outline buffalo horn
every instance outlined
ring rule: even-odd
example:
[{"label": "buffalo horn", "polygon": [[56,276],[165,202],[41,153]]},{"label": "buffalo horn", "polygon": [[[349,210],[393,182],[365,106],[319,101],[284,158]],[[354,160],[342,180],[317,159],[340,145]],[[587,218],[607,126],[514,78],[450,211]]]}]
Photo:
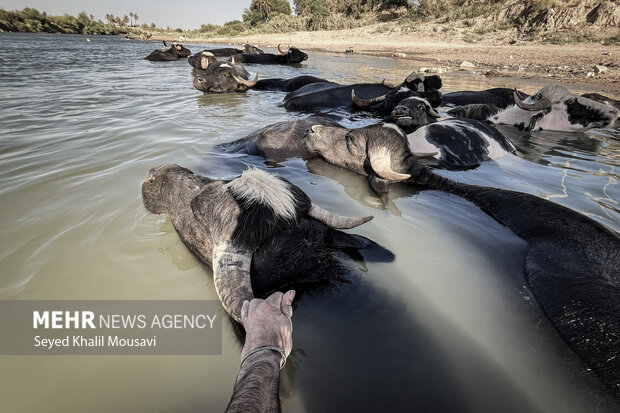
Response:
[{"label": "buffalo horn", "polygon": [[213,256],[212,261],[214,281],[216,292],[225,310],[238,322],[242,324],[241,310],[244,301],[251,301],[254,297],[251,282],[250,274],[252,255],[249,251],[232,246],[225,243],[216,246],[213,250]]},{"label": "buffalo horn", "polygon": [[279,53],[283,55],[287,53],[287,52],[282,51],[281,46],[281,44],[278,44],[277,48],[279,52]]},{"label": "buffalo horn", "polygon": [[430,116],[434,117],[435,118],[440,118],[440,115],[431,107],[428,112]]},{"label": "buffalo horn", "polygon": [[203,56],[200,61],[201,67],[204,71],[205,70],[207,69],[209,65],[209,61],[207,57]]},{"label": "buffalo horn", "polygon": [[258,73],[257,73],[254,79],[255,80],[249,81],[244,79],[236,75],[233,75],[233,77],[237,82],[245,85],[249,87],[252,87],[257,83],[258,79]]},{"label": "buffalo horn", "polygon": [[386,99],[386,95],[379,96],[368,100],[359,99],[356,95],[354,89],[352,91],[352,100],[355,106],[362,108],[366,108],[378,103],[382,102]]},{"label": "buffalo horn", "polygon": [[171,46],[167,46],[166,41],[164,40],[162,40],[162,43],[165,50],[170,50],[171,48]]},{"label": "buffalo horn", "polygon": [[520,108],[529,111],[534,111],[549,108],[553,103],[546,97],[541,98],[540,100],[534,103],[528,104],[523,102],[520,98],[518,93],[516,89],[513,93],[514,100],[516,105]]},{"label": "buffalo horn", "polygon": [[326,210],[313,203],[308,215],[313,218],[329,227],[339,229],[350,229],[363,224],[373,219],[373,216],[359,217],[348,217],[339,215]]},{"label": "buffalo horn", "polygon": [[381,178],[395,181],[409,179],[410,175],[396,172],[391,169],[391,163],[390,154],[388,150],[384,148],[381,149],[371,150],[368,152],[370,163],[372,168]]},{"label": "buffalo horn", "polygon": [[239,51],[244,51],[244,50],[243,48],[239,48],[238,45],[237,47],[235,43],[233,43],[234,48]]}]

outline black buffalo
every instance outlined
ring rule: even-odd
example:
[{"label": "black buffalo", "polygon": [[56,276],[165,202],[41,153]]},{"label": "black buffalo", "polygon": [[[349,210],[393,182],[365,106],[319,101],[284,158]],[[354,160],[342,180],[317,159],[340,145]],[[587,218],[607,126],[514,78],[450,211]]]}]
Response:
[{"label": "black buffalo", "polygon": [[278,91],[291,92],[309,84],[316,83],[330,83],[329,81],[312,76],[303,75],[288,79],[277,78],[267,79],[261,79],[254,87],[255,90]]},{"label": "black buffalo", "polygon": [[253,80],[249,80],[250,75],[242,65],[219,61],[208,66],[204,73],[195,76],[193,82],[194,87],[206,94],[211,93],[245,92],[256,84],[258,80],[258,73]]},{"label": "black buffalo", "polygon": [[395,87],[383,84],[363,84],[341,85],[330,83],[316,83],[305,86],[285,96],[283,106],[288,109],[302,111],[312,111],[318,109],[332,109],[339,108],[352,111],[361,108],[378,112],[387,116],[398,104],[402,100],[410,96],[426,97],[435,108],[441,103],[441,92],[437,89],[441,88],[441,79],[437,76],[424,77],[416,73],[412,73],[399,85]]},{"label": "black buffalo", "polygon": [[191,51],[180,44],[176,43],[173,43],[172,46],[167,46],[166,42],[162,41],[164,51],[156,50],[150,53],[144,60],[157,61],[169,61],[178,60],[182,58],[187,57],[191,55]]},{"label": "black buffalo", "polygon": [[[473,104],[487,104],[494,105],[501,109],[507,108],[509,106],[515,104],[514,95],[516,89],[502,88],[493,88],[481,91],[461,91],[446,93],[443,95],[442,104],[448,106],[461,106]],[[516,91],[521,100],[529,96],[521,91]]]},{"label": "black buffalo", "polygon": [[451,109],[446,112],[450,115],[457,118],[466,118],[478,120],[485,120],[491,116],[497,114],[501,109],[493,104],[467,104],[469,105],[458,106]]},{"label": "black buffalo", "polygon": [[[218,180],[195,175],[189,170],[176,165],[165,165],[152,169],[142,187],[143,202],[149,212],[168,215],[185,245],[204,262],[212,266],[216,291],[226,311],[240,323],[240,311],[244,300],[251,300],[255,296],[264,297],[277,290],[299,289],[346,280],[348,271],[337,250],[354,250],[378,245],[363,237],[345,233],[338,229],[349,229],[368,222],[373,217],[345,217],[330,212],[313,203],[300,188],[281,178],[257,169],[250,169],[231,181]],[[383,249],[385,260],[392,260],[394,255]]]},{"label": "black buffalo", "polygon": [[351,135],[346,141],[334,138],[332,134],[311,132],[308,136],[309,147],[327,161],[368,176],[374,189],[385,193],[390,183],[397,181],[415,184],[426,188],[450,192],[469,200],[528,243],[523,269],[526,281],[542,309],[572,349],[589,364],[616,397],[620,396],[620,236],[590,218],[565,207],[526,193],[459,183],[437,175],[423,165],[411,151],[405,135],[391,128],[379,128],[359,137],[353,143]]},{"label": "black buffalo", "polygon": [[308,59],[308,55],[297,48],[293,47],[289,48],[285,53],[281,49],[279,44],[278,46],[278,50],[281,54],[269,54],[265,53],[261,54],[248,54],[244,53],[232,56],[231,61],[238,63],[265,64],[295,64],[300,63]]},{"label": "black buffalo", "polygon": [[248,54],[260,54],[264,53],[262,50],[255,46],[247,44],[245,44],[243,48],[240,48],[235,45],[234,44],[234,48],[223,48],[209,49],[205,49],[205,51],[212,53],[214,56],[221,57],[235,56],[243,53]]}]

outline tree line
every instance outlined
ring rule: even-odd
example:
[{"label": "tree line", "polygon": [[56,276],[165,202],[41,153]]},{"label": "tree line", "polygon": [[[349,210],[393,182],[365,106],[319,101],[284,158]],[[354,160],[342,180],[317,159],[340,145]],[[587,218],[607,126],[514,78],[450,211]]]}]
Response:
[{"label": "tree line", "polygon": [[[130,27],[136,27],[139,17],[136,13],[132,12],[121,17],[110,14],[105,15],[106,22],[99,20],[95,20],[94,16],[90,15],[85,12],[80,13],[76,16],[65,14],[61,16],[50,16],[45,12],[41,12],[33,8],[25,8],[22,10],[8,11],[0,8],[0,31],[19,32],[64,33],[69,34],[127,34]],[[156,29],[155,24],[148,25],[144,23],[141,27],[145,29]]]}]

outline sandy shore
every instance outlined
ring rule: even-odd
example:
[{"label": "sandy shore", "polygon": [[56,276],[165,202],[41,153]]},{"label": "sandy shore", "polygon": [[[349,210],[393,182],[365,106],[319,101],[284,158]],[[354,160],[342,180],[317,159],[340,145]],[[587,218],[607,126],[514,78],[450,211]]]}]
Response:
[{"label": "sandy shore", "polygon": [[[374,25],[350,30],[264,34],[231,38],[187,39],[186,42],[207,43],[249,43],[263,47],[275,47],[279,42],[284,46],[295,46],[303,49],[343,53],[351,47],[356,54],[379,55],[411,60],[412,70],[427,69],[429,73],[439,73],[443,76],[464,76],[485,78],[488,84],[506,84],[508,79],[528,79],[528,83],[561,83],[577,90],[592,90],[620,99],[620,45],[605,46],[599,43],[584,43],[573,45],[557,45],[518,41],[514,45],[505,40],[487,41],[476,43],[455,42],[451,40],[441,41],[441,35],[429,36],[405,30],[382,33]],[[602,72],[598,74],[597,65]]]}]

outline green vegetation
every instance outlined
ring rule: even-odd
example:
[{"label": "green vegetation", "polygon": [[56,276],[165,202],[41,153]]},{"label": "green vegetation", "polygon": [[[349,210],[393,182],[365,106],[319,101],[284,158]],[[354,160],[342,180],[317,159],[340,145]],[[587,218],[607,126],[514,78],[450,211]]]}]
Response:
[{"label": "green vegetation", "polygon": [[[36,9],[32,8],[25,8],[20,11],[7,11],[0,8],[0,30],[4,31],[19,32],[69,33],[72,34],[120,34],[127,33],[127,24],[131,19],[127,16],[121,18],[110,15],[105,16],[108,22],[104,23],[100,20],[95,20],[93,16],[82,12],[76,17],[65,14],[62,16],[49,16],[44,12],[40,12]],[[138,19],[138,16],[130,12],[132,22]]]}]

